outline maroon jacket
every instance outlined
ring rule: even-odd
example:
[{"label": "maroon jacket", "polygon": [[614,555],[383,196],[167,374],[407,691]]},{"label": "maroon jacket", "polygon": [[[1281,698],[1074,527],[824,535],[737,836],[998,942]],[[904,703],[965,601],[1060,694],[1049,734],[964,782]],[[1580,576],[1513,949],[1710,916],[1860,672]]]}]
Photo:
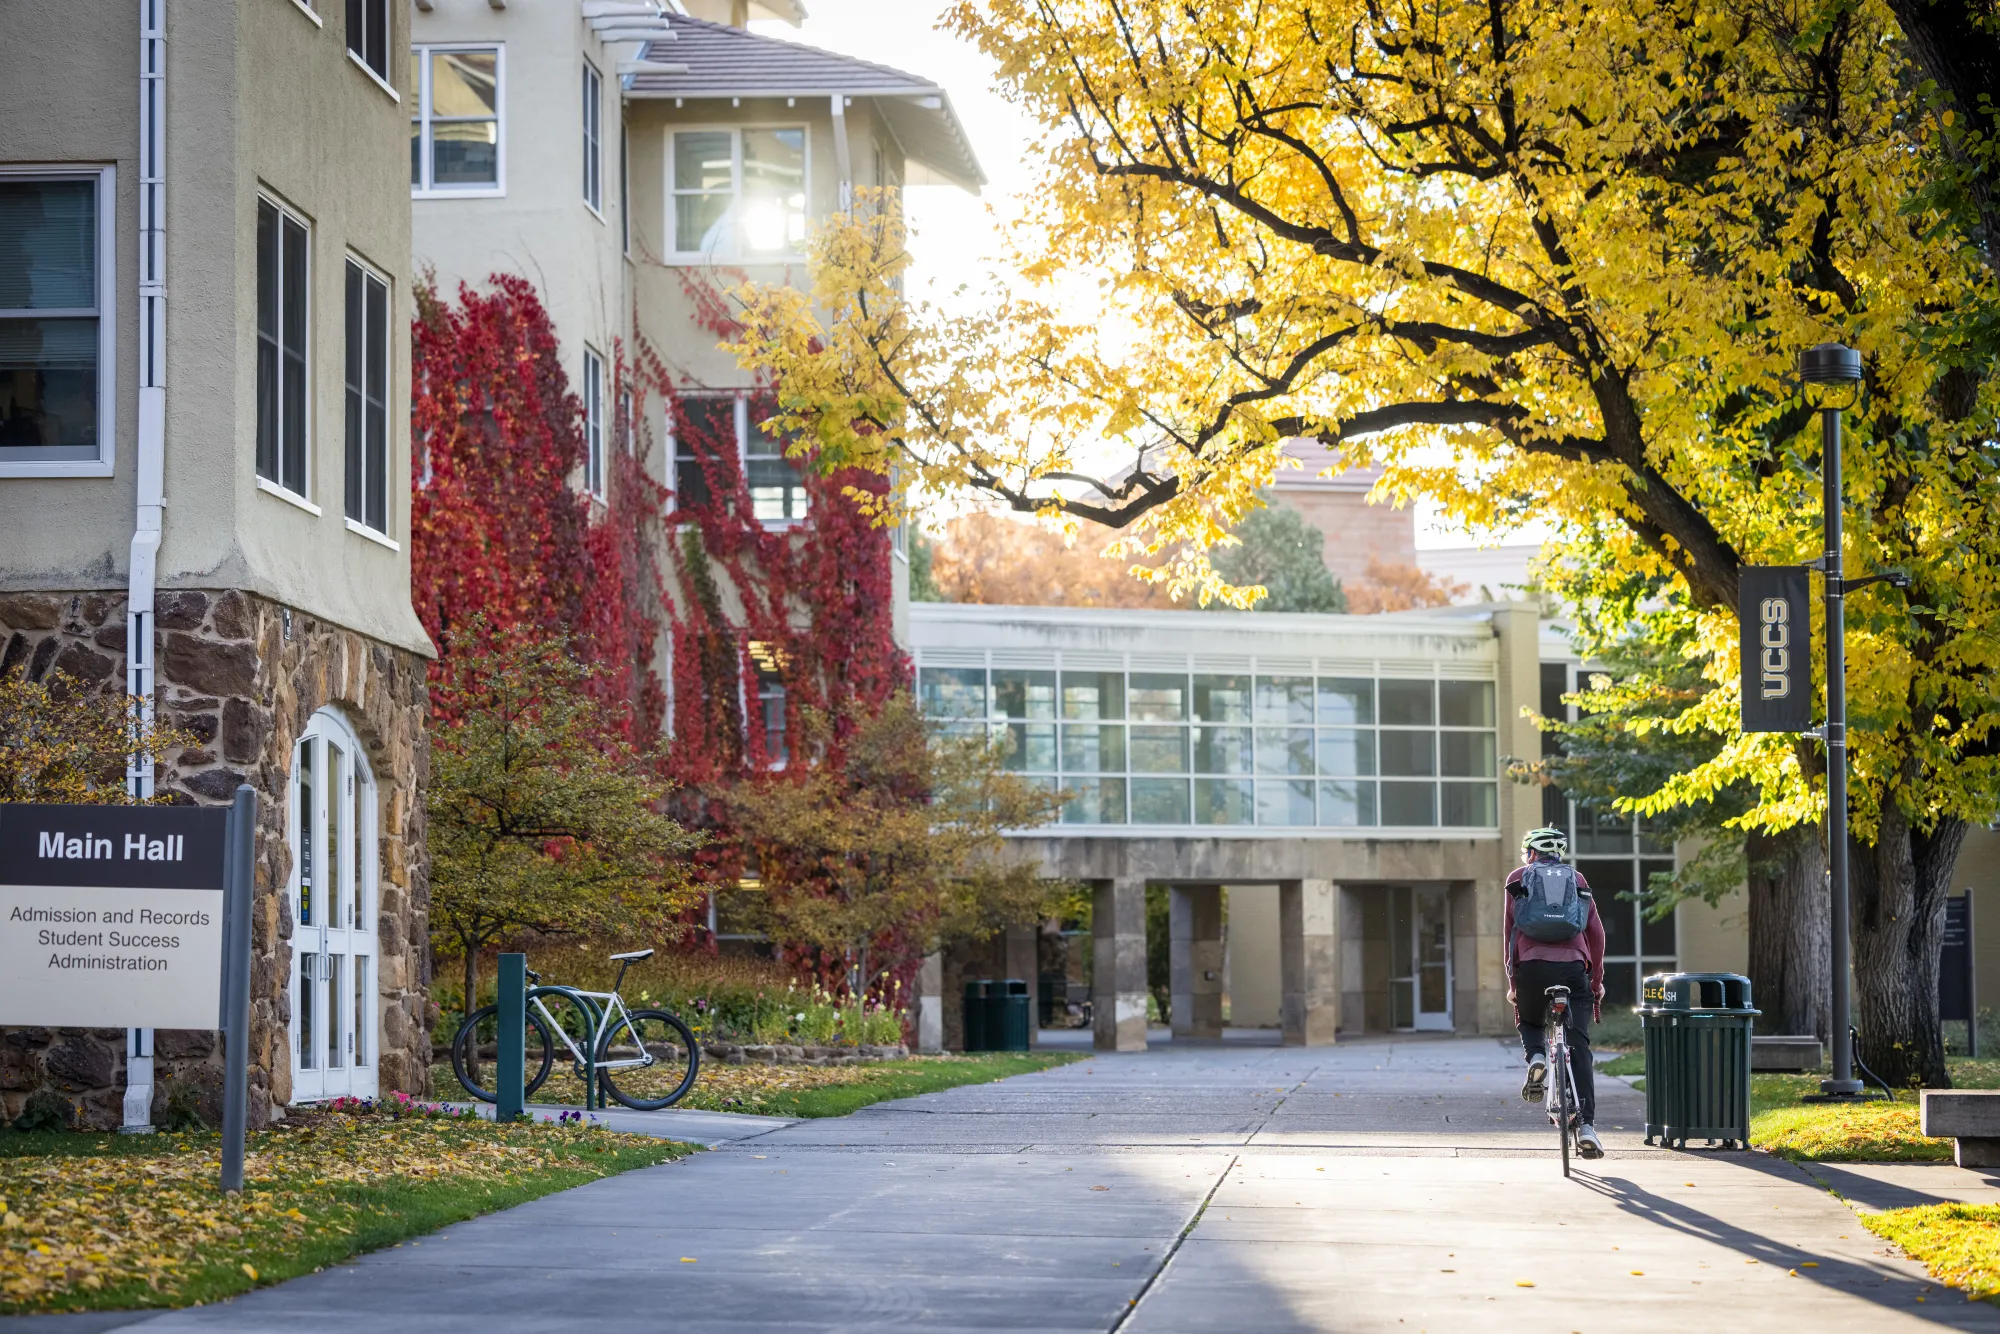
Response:
[{"label": "maroon jacket", "polygon": [[[1594,992],[1601,997],[1604,986],[1605,929],[1593,896],[1589,899],[1589,917],[1584,931],[1567,940],[1548,942],[1522,936],[1514,928],[1514,907],[1517,897],[1515,892],[1526,866],[1515,868],[1506,881],[1503,933],[1505,944],[1505,966],[1510,988],[1517,962],[1525,960],[1564,961],[1578,960],[1586,964]],[[1580,889],[1589,890],[1587,879],[1579,871],[1577,878]]]}]

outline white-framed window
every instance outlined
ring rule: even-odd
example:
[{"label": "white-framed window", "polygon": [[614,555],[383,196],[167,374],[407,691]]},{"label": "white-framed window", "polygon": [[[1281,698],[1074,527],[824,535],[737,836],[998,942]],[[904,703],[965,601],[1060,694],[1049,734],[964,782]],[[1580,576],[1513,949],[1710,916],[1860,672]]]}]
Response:
[{"label": "white-framed window", "polygon": [[346,720],[330,708],[312,716],[294,750],[286,810],[293,868],[287,886],[292,917],[289,1046],[293,1070],[293,1102],[311,1102],[343,1096],[368,1097],[378,1093],[379,977],[377,973],[380,848],[377,787],[364,748]]},{"label": "white-framed window", "polygon": [[411,141],[411,181],[413,196],[496,195],[505,193],[504,80],[504,47],[499,45],[461,46],[414,46],[408,79],[412,98]]},{"label": "white-framed window", "polygon": [[628,455],[634,452],[636,445],[635,435],[636,425],[633,393],[629,388],[621,387],[617,395],[617,416],[616,427],[620,449]]},{"label": "white-framed window", "polygon": [[309,346],[310,234],[305,221],[267,197],[258,199],[257,256],[256,472],[258,477],[298,498],[309,499]]},{"label": "white-framed window", "polygon": [[0,167],[0,476],[107,476],[113,462],[115,406],[115,193],[113,168]]},{"label": "white-framed window", "polygon": [[603,360],[596,352],[586,347],[583,356],[583,394],[585,449],[584,466],[584,487],[590,494],[601,499],[605,496],[605,458],[603,420]]},{"label": "white-framed window", "polygon": [[781,681],[760,671],[757,682],[758,712],[763,734],[762,739],[766,764],[773,769],[782,769],[786,767],[789,757],[786,714],[786,690]]},{"label": "white-framed window", "polygon": [[583,198],[588,207],[602,215],[602,83],[600,74],[589,61],[582,62],[581,90],[582,104],[582,176]]},{"label": "white-framed window", "polygon": [[785,454],[785,442],[762,430],[764,408],[742,394],[705,394],[685,396],[680,402],[673,447],[673,485],[677,508],[690,509],[710,504],[714,491],[708,469],[715,466],[713,459],[705,466],[699,441],[712,449],[719,443],[734,448],[727,461],[742,469],[754,517],[768,526],[782,526],[801,521],[808,515],[809,501],[800,464]]},{"label": "white-framed window", "polygon": [[389,0],[346,0],[347,29],[346,40],[348,49],[354,58],[386,85],[393,89],[389,59],[390,15]]},{"label": "white-framed window", "polygon": [[345,272],[345,517],[379,534],[387,535],[389,486],[388,389],[390,358],[390,291],[384,278],[351,256]]},{"label": "white-framed window", "polygon": [[805,238],[809,164],[806,131],[802,125],[678,130],[668,140],[668,225],[671,252],[682,259],[792,258],[801,253]]}]

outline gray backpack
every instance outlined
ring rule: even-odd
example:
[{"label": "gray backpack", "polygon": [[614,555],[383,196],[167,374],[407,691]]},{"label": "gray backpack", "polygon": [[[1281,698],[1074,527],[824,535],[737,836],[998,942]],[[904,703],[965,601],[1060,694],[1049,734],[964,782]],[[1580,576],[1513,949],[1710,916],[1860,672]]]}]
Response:
[{"label": "gray backpack", "polygon": [[1543,942],[1558,942],[1572,939],[1584,931],[1589,920],[1590,893],[1581,887],[1574,867],[1559,861],[1537,861],[1525,867],[1518,883],[1513,917],[1515,929],[1528,938]]}]

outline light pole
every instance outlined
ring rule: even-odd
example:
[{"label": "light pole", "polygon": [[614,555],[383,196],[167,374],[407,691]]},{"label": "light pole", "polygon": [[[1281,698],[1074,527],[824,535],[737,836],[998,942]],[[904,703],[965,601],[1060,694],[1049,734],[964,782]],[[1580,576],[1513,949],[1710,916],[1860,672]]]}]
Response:
[{"label": "light pole", "polygon": [[[1850,1034],[1850,949],[1847,814],[1847,764],[1844,659],[1844,582],[1842,570],[1842,414],[1846,403],[1821,403],[1824,553],[1818,564],[1824,576],[1827,677],[1824,734],[1827,760],[1827,849],[1831,896],[1832,966],[1832,1077],[1821,1082],[1822,1093],[1831,1097],[1859,1097],[1864,1086],[1853,1077],[1853,1055]],[[1833,388],[1859,387],[1864,374],[1860,352],[1837,343],[1821,343],[1798,354],[1799,375],[1805,383]]]}]

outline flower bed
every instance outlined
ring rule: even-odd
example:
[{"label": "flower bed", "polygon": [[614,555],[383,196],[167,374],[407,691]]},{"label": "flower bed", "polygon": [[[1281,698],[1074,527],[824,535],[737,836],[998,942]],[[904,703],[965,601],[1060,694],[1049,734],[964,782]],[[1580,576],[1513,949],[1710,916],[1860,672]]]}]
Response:
[{"label": "flower bed", "polygon": [[218,1188],[220,1137],[211,1133],[133,1137],[66,1134],[0,1134],[0,1314],[188,1305],[303,1273],[413,1234],[625,1170],[682,1157],[690,1147],[648,1137],[615,1134],[575,1117],[499,1127],[463,1112],[394,1095],[382,1102],[347,1100],[309,1110],[247,1138],[244,1192],[228,1196]]}]

